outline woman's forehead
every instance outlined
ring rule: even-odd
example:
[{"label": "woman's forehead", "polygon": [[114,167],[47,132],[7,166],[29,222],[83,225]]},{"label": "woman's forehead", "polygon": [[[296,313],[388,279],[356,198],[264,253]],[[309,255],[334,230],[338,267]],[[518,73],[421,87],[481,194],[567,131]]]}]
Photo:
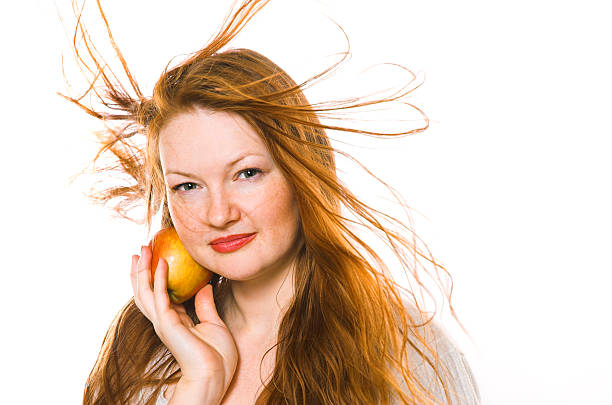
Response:
[{"label": "woman's forehead", "polygon": [[201,109],[177,114],[160,130],[159,149],[162,162],[175,162],[179,163],[187,159],[205,159],[218,162],[223,164],[247,154],[260,155],[264,157],[270,157],[265,144],[256,131],[239,114]]}]

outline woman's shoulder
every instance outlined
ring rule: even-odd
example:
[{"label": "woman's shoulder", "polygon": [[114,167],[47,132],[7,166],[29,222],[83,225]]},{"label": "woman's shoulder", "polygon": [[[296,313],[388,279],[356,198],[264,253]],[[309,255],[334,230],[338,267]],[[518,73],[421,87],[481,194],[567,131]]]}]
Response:
[{"label": "woman's shoulder", "polygon": [[[412,374],[444,403],[446,403],[443,387],[440,383],[440,376],[455,393],[453,404],[467,405],[480,404],[481,400],[477,383],[471,368],[463,352],[445,328],[435,319],[429,320],[429,316],[423,314],[411,303],[404,301],[404,306],[413,323],[420,325],[412,331],[413,337],[417,332],[437,354],[437,361],[431,354],[425,358],[419,352],[428,353],[423,344],[416,339],[410,339],[416,348],[409,345],[408,359]],[[432,364],[443,374],[438,376]]]}]

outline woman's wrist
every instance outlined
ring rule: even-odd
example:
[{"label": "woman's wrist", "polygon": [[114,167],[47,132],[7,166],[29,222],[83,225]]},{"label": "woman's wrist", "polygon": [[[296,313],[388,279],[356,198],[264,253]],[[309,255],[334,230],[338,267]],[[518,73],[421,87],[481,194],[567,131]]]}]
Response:
[{"label": "woman's wrist", "polygon": [[222,398],[223,390],[219,390],[219,386],[210,380],[195,381],[186,379],[182,377],[178,382],[170,399],[169,400],[168,405],[220,405]]}]

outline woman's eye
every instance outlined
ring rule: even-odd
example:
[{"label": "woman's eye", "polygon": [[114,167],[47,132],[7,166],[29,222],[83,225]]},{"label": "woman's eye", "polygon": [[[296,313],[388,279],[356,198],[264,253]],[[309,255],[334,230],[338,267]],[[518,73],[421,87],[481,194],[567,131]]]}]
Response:
[{"label": "woman's eye", "polygon": [[188,191],[192,190],[196,188],[196,184],[195,183],[187,182],[188,183],[183,183],[175,186],[171,189],[174,191],[180,190],[183,191]]},{"label": "woman's eye", "polygon": [[244,178],[249,179],[254,177],[258,175],[256,174],[262,173],[262,170],[255,168],[249,168],[239,172],[239,177],[244,174]]}]

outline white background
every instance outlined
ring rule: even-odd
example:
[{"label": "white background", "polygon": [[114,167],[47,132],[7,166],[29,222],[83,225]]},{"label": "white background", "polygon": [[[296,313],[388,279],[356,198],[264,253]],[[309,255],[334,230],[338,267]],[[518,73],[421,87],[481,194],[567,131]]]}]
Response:
[{"label": "white background", "polygon": [[[433,122],[426,132],[381,145],[379,150],[362,150],[354,155],[398,189],[421,217],[417,231],[455,278],[453,304],[473,339],[473,344],[455,328],[451,331],[471,360],[486,404],[612,404],[612,361],[610,311],[612,200],[610,192],[612,64],[609,59],[612,30],[603,2],[529,1],[426,1],[273,0],[234,43],[261,51],[300,80],[332,61],[326,55],[344,50],[343,37],[323,13],[338,21],[350,37],[355,70],[386,61],[404,65],[425,81],[410,100],[424,110]],[[1,166],[3,231],[2,356],[2,403],[80,403],[83,386],[113,316],[132,294],[129,279],[130,258],[147,239],[144,228],[112,217],[106,210],[89,204],[78,186],[69,186],[68,178],[86,165],[94,152],[92,120],[54,94],[65,89],[60,69],[62,52],[67,67],[75,68],[54,2],[30,0],[6,3],[0,11],[2,115]],[[132,1],[108,1],[105,8],[116,38],[144,91],[148,92],[169,58],[200,48],[216,28],[229,3],[225,1]],[[334,96],[340,82],[342,95],[359,95],[376,82],[343,81],[342,74],[322,83],[313,97]],[[68,30],[74,25],[68,0],[56,4]],[[388,76],[379,75],[383,87]]]}]

